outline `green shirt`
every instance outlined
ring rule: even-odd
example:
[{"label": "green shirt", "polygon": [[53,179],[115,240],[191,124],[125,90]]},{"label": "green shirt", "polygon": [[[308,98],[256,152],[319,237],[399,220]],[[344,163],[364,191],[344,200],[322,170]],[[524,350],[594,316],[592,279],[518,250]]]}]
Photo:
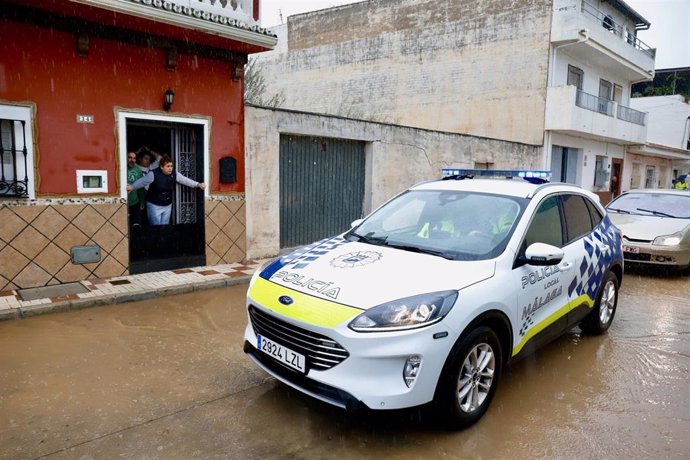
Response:
[{"label": "green shirt", "polygon": [[[139,204],[143,205],[145,193],[145,189],[140,189],[138,190],[134,190],[128,193],[127,199],[128,201],[128,205],[131,206]],[[127,169],[127,183],[131,184],[140,178],[143,177],[143,173],[139,167],[135,163],[135,165]]]}]

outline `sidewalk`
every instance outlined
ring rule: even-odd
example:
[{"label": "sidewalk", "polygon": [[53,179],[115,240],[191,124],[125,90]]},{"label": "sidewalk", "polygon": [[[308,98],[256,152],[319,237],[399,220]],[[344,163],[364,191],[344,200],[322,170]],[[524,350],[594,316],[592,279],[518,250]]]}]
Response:
[{"label": "sidewalk", "polygon": [[[264,261],[248,261],[244,263],[239,263],[188,268],[126,276],[121,276],[105,279],[96,278],[68,284],[30,289],[13,290],[0,292],[0,320],[18,319],[46,313],[59,312],[147,299],[233,285],[247,282]],[[25,300],[28,296],[33,300]],[[30,290],[32,295],[26,295]]]}]

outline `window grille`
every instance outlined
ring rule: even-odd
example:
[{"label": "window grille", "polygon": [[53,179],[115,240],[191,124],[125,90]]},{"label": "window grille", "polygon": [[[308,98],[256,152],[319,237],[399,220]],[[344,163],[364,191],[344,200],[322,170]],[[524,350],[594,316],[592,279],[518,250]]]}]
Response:
[{"label": "window grille", "polygon": [[29,174],[27,160],[28,153],[26,143],[26,121],[22,120],[0,119],[0,196],[5,196],[28,197]]}]

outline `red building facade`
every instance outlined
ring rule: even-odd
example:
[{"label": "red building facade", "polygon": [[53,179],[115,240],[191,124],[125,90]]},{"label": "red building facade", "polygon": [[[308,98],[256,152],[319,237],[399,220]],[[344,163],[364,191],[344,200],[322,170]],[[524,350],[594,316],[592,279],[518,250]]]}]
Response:
[{"label": "red building facade", "polygon": [[[230,1],[60,0],[0,1],[0,131],[2,143],[2,176],[0,180],[0,291],[185,266],[239,262],[245,258],[245,222],[243,70],[248,54],[273,48],[278,40],[271,32],[258,26],[259,0]],[[177,171],[208,186],[205,192],[178,187],[170,226],[131,228],[127,212],[126,155],[143,147],[172,156]],[[172,103],[164,106],[166,93],[173,96]]]}]

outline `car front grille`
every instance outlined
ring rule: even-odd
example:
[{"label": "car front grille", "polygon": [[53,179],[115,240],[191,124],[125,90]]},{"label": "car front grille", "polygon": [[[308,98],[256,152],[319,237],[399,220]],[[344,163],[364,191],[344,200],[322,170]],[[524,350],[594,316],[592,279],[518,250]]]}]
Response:
[{"label": "car front grille", "polygon": [[249,312],[251,323],[255,333],[266,337],[298,353],[305,355],[307,363],[307,368],[319,371],[330,369],[345,360],[350,355],[340,344],[326,336],[291,324],[276,318],[250,305]]},{"label": "car front grille", "polygon": [[650,254],[646,254],[642,253],[637,254],[628,252],[624,252],[624,258],[625,260],[636,261],[648,261],[652,260]]}]

